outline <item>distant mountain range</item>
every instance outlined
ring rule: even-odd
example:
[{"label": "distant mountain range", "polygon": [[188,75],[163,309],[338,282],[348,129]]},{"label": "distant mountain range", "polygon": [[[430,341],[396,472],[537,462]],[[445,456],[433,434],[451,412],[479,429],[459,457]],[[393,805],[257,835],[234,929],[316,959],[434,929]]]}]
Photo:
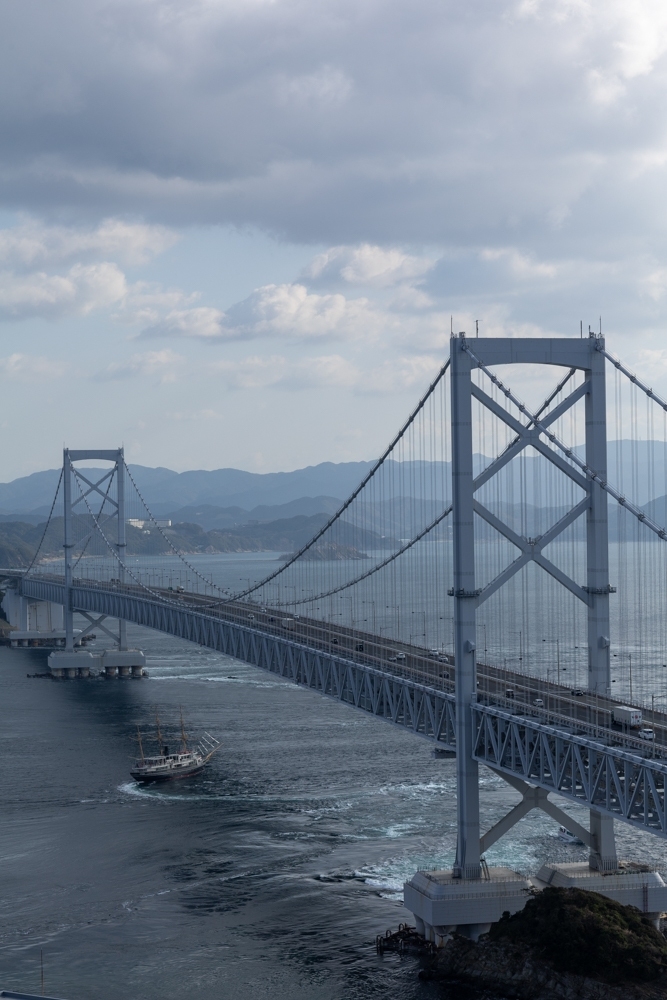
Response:
[{"label": "distant mountain range", "polygon": [[[229,527],[252,520],[265,521],[332,512],[356,487],[372,466],[372,462],[326,463],[289,472],[260,474],[236,469],[198,470],[178,473],[168,469],[131,465],[130,471],[153,514],[200,525],[208,529]],[[643,505],[667,493],[667,467],[664,444],[659,441],[635,442],[625,440],[610,442],[608,448],[608,480],[636,503]],[[17,514],[32,523],[48,514],[59,477],[60,470],[47,470],[0,485],[0,520],[16,519]],[[385,478],[394,482],[384,499],[411,496],[414,500],[429,499],[433,483],[448,481],[449,463],[393,463],[397,475]],[[534,463],[544,461],[529,449],[522,463],[516,460],[510,466],[514,490],[520,490],[527,503],[543,507],[545,498],[535,492],[539,477]],[[487,465],[491,459],[477,454],[473,462],[477,471]],[[142,516],[134,511],[127,516]]]},{"label": "distant mountain range", "polygon": [[[207,505],[224,508],[237,507],[248,513],[261,506],[277,506],[291,503],[304,497],[344,498],[351,492],[367,472],[372,463],[327,463],[287,473],[256,474],[234,469],[177,473],[168,469],[130,465],[131,473],[153,513],[163,516],[184,507]],[[48,514],[61,470],[47,470],[0,485],[0,514]],[[88,469],[86,476],[96,470]]]}]

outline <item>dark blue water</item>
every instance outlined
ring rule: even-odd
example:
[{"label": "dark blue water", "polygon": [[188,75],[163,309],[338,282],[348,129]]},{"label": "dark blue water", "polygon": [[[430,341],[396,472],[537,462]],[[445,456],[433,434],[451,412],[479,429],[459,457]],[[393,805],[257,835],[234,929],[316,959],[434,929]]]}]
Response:
[{"label": "dark blue water", "polygon": [[[1,725],[0,918],[0,987],[38,993],[40,948],[44,955],[46,993],[74,1000],[195,996],[253,1000],[400,997],[429,999],[441,995],[435,985],[419,982],[417,959],[375,955],[374,936],[408,918],[401,904],[401,883],[419,867],[451,864],[454,844],[454,761],[433,758],[427,743],[399,729],[225,657],[148,631],[131,630],[132,643],[146,649],[151,677],[146,680],[49,681],[25,676],[46,667],[43,653],[0,648]],[[181,704],[191,735],[210,730],[224,745],[201,778],[148,791],[132,783],[128,772],[136,726],[149,731],[157,705],[164,723],[176,728]],[[535,871],[546,858],[583,859],[582,849],[561,844],[552,821],[534,812],[487,855],[490,863],[508,863],[524,871]],[[490,826],[519,797],[489,772],[482,772],[483,825]],[[662,841],[621,829],[622,856],[665,861]]]}]

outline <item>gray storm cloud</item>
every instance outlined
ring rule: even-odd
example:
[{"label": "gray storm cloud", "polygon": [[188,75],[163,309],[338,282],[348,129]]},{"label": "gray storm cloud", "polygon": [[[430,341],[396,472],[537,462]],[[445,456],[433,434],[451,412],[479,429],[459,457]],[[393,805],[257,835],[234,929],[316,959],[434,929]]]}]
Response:
[{"label": "gray storm cloud", "polygon": [[367,0],[216,2],[125,0],[25,0],[3,6],[0,39],[0,198],[5,205],[37,213],[99,216],[134,212],[156,222],[254,224],[295,241],[348,244],[364,241],[506,246],[529,243],[577,255],[592,231],[605,234],[604,254],[649,236],[663,242],[666,141],[664,119],[667,13],[654,2],[520,2],[432,0]]}]

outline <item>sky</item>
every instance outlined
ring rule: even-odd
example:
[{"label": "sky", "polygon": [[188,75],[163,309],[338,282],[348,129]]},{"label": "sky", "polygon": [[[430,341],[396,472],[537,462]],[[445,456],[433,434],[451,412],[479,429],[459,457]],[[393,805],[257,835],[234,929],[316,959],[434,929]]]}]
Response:
[{"label": "sky", "polygon": [[[377,456],[448,355],[450,329],[488,336],[574,336],[601,323],[609,346],[658,391],[667,393],[667,5],[656,0],[411,0],[57,0],[0,0],[0,481],[60,465],[62,447],[109,448],[124,444],[129,462],[176,469],[235,467],[262,473]],[[528,376],[517,373],[512,386],[530,393]]]}]

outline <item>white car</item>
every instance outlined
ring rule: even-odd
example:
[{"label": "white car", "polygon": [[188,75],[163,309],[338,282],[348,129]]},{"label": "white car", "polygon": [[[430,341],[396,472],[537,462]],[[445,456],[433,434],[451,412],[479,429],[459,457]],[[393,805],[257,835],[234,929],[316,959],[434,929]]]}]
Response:
[{"label": "white car", "polygon": [[640,739],[647,741],[655,741],[655,733],[653,729],[646,727],[640,729],[638,735]]}]

